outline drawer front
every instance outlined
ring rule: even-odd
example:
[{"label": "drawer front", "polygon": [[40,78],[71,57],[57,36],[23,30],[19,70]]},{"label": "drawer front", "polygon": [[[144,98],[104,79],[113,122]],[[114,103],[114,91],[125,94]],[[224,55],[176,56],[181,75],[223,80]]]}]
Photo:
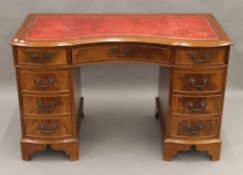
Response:
[{"label": "drawer front", "polygon": [[25,118],[24,120],[25,136],[32,137],[67,137],[72,135],[72,127],[71,118],[54,119],[49,119],[47,120],[43,119],[39,119]]},{"label": "drawer front", "polygon": [[175,64],[182,65],[213,65],[226,64],[226,50],[224,49],[177,49],[176,52],[175,60]]},{"label": "drawer front", "polygon": [[70,95],[54,96],[50,96],[42,97],[31,95],[23,95],[22,99],[23,101],[23,111],[25,115],[35,115],[38,117],[42,115],[46,116],[54,114],[53,115],[57,114],[55,115],[59,116],[64,115],[71,114],[71,100]]},{"label": "drawer front", "polygon": [[172,113],[175,115],[185,115],[189,114],[189,116],[194,116],[194,114],[199,116],[208,115],[219,115],[220,112],[222,107],[222,99],[220,95],[208,97],[198,96],[193,97],[189,96],[185,96],[175,95],[173,96],[172,105]]},{"label": "drawer front", "polygon": [[192,72],[178,71],[174,71],[173,82],[173,91],[176,92],[219,92],[223,90],[225,85],[225,71],[205,72]]},{"label": "drawer front", "polygon": [[42,72],[26,70],[20,70],[19,73],[20,73],[21,87],[23,92],[48,92],[52,91],[59,92],[70,91],[70,72],[68,71],[54,71]]},{"label": "drawer front", "polygon": [[34,65],[60,65],[67,64],[67,51],[64,49],[35,49],[29,48],[31,49],[23,48],[18,48],[17,51],[17,64],[24,64],[29,65],[27,64]]},{"label": "drawer front", "polygon": [[171,136],[178,137],[191,137],[189,138],[198,137],[214,137],[218,135],[219,122],[217,118],[213,119],[207,119],[193,120],[177,118],[172,117],[171,122]]},{"label": "drawer front", "polygon": [[170,62],[170,56],[171,52],[169,47],[156,47],[148,46],[126,45],[100,45],[98,46],[76,48],[72,50],[73,59],[73,63],[75,64],[96,61],[114,61],[118,60],[120,61],[122,60],[131,61],[131,59],[135,61],[156,62],[169,64]]}]

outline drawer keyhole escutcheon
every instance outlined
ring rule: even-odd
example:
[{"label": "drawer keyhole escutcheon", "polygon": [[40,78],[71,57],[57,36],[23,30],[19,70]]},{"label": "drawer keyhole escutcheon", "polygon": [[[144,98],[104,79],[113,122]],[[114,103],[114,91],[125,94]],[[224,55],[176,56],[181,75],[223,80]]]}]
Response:
[{"label": "drawer keyhole escutcheon", "polygon": [[128,48],[124,48],[120,53],[117,48],[111,48],[111,52],[114,56],[119,57],[127,57],[130,52],[130,49]]},{"label": "drawer keyhole escutcheon", "polygon": [[55,79],[53,78],[48,78],[46,84],[43,80],[36,78],[35,77],[34,81],[36,85],[40,88],[48,88],[52,87],[55,82]]},{"label": "drawer keyhole escutcheon", "polygon": [[52,133],[56,130],[58,125],[54,122],[53,122],[49,124],[40,123],[39,125],[39,129],[42,131],[40,132],[47,133]]},{"label": "drawer keyhole escutcheon", "polygon": [[189,81],[192,87],[197,88],[203,88],[207,85],[209,80],[207,79],[209,78],[203,78],[201,82],[202,83],[198,82],[195,78],[189,78]]},{"label": "drawer keyhole escutcheon", "polygon": [[191,111],[194,112],[203,112],[204,111],[207,104],[205,101],[200,101],[199,104],[196,105],[194,102],[190,101],[189,100],[186,104]]},{"label": "drawer keyhole escutcheon", "polygon": [[191,56],[191,58],[194,62],[199,63],[204,63],[208,62],[209,58],[210,60],[211,55],[212,54],[208,53],[201,57],[196,54],[197,53],[192,53]]},{"label": "drawer keyhole escutcheon", "polygon": [[34,52],[34,54],[33,52],[31,56],[33,60],[33,61],[37,63],[48,63],[49,61],[52,57],[53,53],[47,52],[42,55],[44,56],[40,56],[38,53]]},{"label": "drawer keyhole escutcheon", "polygon": [[39,100],[38,102],[37,100],[37,106],[40,112],[50,112],[54,110],[56,105],[57,105],[57,102],[55,101],[49,101],[47,105],[45,105],[43,101]]}]

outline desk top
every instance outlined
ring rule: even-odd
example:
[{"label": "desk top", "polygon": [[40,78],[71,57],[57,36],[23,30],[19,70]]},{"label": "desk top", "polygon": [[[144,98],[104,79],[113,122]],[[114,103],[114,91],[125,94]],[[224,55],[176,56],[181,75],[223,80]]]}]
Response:
[{"label": "desk top", "polygon": [[13,45],[27,46],[58,46],[75,45],[87,43],[108,42],[140,42],[164,44],[170,45],[199,46],[204,46],[227,45],[231,44],[229,39],[212,15],[208,14],[135,14],[131,15],[127,14],[29,14],[24,23],[14,38],[12,42]]}]

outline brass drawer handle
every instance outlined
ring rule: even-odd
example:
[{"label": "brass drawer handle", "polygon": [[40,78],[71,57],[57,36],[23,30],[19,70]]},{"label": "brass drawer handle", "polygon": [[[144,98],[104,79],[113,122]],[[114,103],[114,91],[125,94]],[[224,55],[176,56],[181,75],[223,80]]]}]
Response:
[{"label": "brass drawer handle", "polygon": [[204,127],[203,123],[199,122],[201,123],[193,124],[186,123],[188,124],[183,124],[183,126],[186,130],[188,133],[196,134],[197,133],[201,132],[201,131]]},{"label": "brass drawer handle", "polygon": [[117,48],[111,48],[111,52],[114,56],[119,57],[127,57],[130,51],[130,49],[129,48],[125,48],[121,51],[123,52],[118,52]]},{"label": "brass drawer handle", "polygon": [[35,52],[34,53],[33,52],[31,56],[33,60],[33,61],[37,63],[45,63],[49,62],[49,61],[52,57],[53,53],[48,52],[43,54],[43,57],[39,56],[39,54]]},{"label": "brass drawer handle", "polygon": [[39,111],[42,112],[50,112],[54,110],[56,105],[57,105],[57,102],[55,101],[49,101],[47,105],[45,106],[43,101],[39,100],[38,102],[37,100],[37,106]]},{"label": "brass drawer handle", "polygon": [[49,87],[53,86],[54,82],[55,84],[55,79],[53,78],[49,78],[47,79],[47,83],[46,84],[42,81],[44,80],[39,79],[35,78],[37,79],[34,79],[36,85],[40,88],[51,88]]},{"label": "brass drawer handle", "polygon": [[204,57],[199,57],[196,53],[192,53],[191,56],[191,58],[194,62],[199,63],[204,63],[208,62],[209,58],[210,58],[211,54],[209,54],[209,53],[203,56]]},{"label": "brass drawer handle", "polygon": [[192,87],[197,88],[204,88],[208,83],[208,78],[203,78],[201,82],[202,83],[198,83],[195,78],[189,78],[189,81]]},{"label": "brass drawer handle", "polygon": [[53,122],[49,124],[48,125],[43,123],[41,123],[38,125],[40,130],[42,131],[40,132],[47,133],[52,133],[56,130],[58,125],[54,122]]},{"label": "brass drawer handle", "polygon": [[198,105],[195,105],[194,102],[190,101],[189,100],[186,104],[192,112],[203,112],[204,111],[207,104],[205,101],[200,101]]}]

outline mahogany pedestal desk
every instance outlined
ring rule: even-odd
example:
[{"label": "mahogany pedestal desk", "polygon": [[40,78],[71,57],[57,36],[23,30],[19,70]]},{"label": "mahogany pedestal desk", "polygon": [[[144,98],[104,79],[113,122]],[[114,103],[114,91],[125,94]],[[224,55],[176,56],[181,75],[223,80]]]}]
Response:
[{"label": "mahogany pedestal desk", "polygon": [[22,131],[21,145],[23,160],[29,160],[33,152],[45,150],[49,144],[53,150],[62,150],[69,156],[70,160],[77,160],[79,156],[79,130],[81,119],[83,115],[83,99],[80,93],[80,70],[83,65],[104,62],[132,62],[154,64],[160,65],[159,80],[159,94],[155,99],[156,109],[155,116],[160,119],[162,130],[163,160],[171,160],[178,151],[189,151],[193,145],[199,151],[207,151],[212,160],[218,160],[220,156],[221,141],[220,133],[227,69],[230,47],[232,43],[218,23],[211,14],[95,14],[30,14],[11,42],[16,70]]}]

